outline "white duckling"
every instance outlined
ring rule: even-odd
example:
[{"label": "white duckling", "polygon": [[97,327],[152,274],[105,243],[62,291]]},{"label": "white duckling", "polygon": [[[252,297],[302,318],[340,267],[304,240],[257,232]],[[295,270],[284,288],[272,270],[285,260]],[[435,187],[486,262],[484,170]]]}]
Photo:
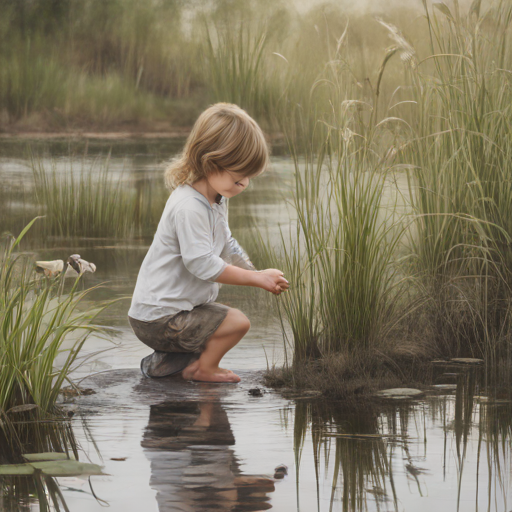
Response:
[{"label": "white duckling", "polygon": [[64,260],[42,261],[36,261],[36,272],[41,273],[48,277],[54,277],[65,271],[64,277],[71,277],[75,278],[80,275],[86,272],[94,273],[96,270],[96,265],[83,259],[77,254],[72,254],[65,263]]}]

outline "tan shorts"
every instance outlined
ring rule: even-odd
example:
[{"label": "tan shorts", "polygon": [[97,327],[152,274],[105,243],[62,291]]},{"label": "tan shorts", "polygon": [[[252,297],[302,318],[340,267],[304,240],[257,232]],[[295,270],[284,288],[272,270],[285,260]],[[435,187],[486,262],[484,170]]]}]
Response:
[{"label": "tan shorts", "polygon": [[145,344],[156,351],[161,352],[196,353],[202,352],[207,341],[225,319],[229,310],[227,306],[218,303],[210,302],[196,307],[190,311],[182,311],[176,314],[163,317],[153,321],[146,322],[129,317],[130,324],[137,338]]}]

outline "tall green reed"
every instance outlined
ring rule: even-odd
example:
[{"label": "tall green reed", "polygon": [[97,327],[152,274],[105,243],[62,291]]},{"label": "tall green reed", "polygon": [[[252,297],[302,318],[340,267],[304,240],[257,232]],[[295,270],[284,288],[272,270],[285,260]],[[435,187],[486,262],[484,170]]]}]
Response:
[{"label": "tall green reed", "polygon": [[151,234],[155,229],[167,198],[167,193],[163,186],[158,186],[157,181],[144,176],[127,179],[123,173],[117,175],[110,171],[109,158],[89,162],[83,159],[78,170],[72,163],[65,171],[57,168],[57,162],[53,159],[48,165],[44,159],[34,156],[31,162],[35,185],[36,200],[43,208],[42,212],[46,215],[44,229],[47,234],[70,238],[77,237],[130,237]]},{"label": "tall green reed", "polygon": [[211,27],[206,24],[205,29],[206,36],[204,56],[205,60],[205,67],[208,71],[207,78],[209,82],[214,101],[222,101],[234,103],[263,119],[269,115],[273,108],[272,83],[269,76],[270,72],[265,54],[268,53],[268,38],[267,29],[263,26],[252,27],[250,22],[242,20],[237,23],[223,24],[218,23]]},{"label": "tall green reed", "polygon": [[[43,416],[53,413],[58,394],[63,384],[69,380],[69,374],[83,345],[91,334],[102,331],[92,323],[105,304],[98,304],[94,307],[83,308],[84,301],[93,288],[80,291],[78,278],[66,294],[63,289],[64,278],[51,280],[37,278],[31,261],[17,251],[22,238],[34,223],[35,219],[25,227],[17,238],[7,237],[3,242],[0,258],[0,409],[3,420],[1,425],[5,426],[12,408],[22,405],[34,404],[37,414]],[[57,368],[56,360],[59,356],[64,359]]]},{"label": "tall green reed", "polygon": [[[288,136],[295,168],[295,189],[293,195],[293,205],[297,220],[289,233],[283,233],[283,243],[280,249],[285,272],[293,284],[283,299],[283,307],[293,335],[292,346],[296,362],[340,352],[350,354],[363,353],[378,348],[398,320],[401,282],[397,274],[396,253],[405,227],[396,222],[393,205],[387,205],[393,214],[386,211],[383,199],[391,168],[387,154],[382,154],[381,139],[388,126],[396,122],[393,118],[378,118],[376,112],[379,94],[379,86],[370,102],[348,99],[353,92],[349,69],[335,57],[326,67],[326,71],[315,83],[312,96],[321,88],[327,89],[321,93],[330,99],[331,111],[324,113],[312,127],[310,115],[299,113],[291,124],[294,130]],[[390,56],[388,52],[379,73],[379,83]],[[334,57],[338,55],[343,42],[340,38]]]},{"label": "tall green reed", "polygon": [[511,128],[510,91],[506,77],[510,66],[510,53],[504,44],[510,32],[511,8],[502,2],[484,15],[480,13],[480,2],[475,2],[468,13],[462,13],[457,3],[452,11],[442,3],[437,5],[439,13],[432,12],[425,6],[431,39],[431,55],[422,61],[411,62],[410,75],[415,113],[412,123],[414,135],[404,150],[405,160],[415,166],[410,178],[412,205],[417,215],[417,235],[411,242],[418,269],[424,276],[421,282],[432,303],[432,320],[439,350],[448,355],[472,355],[486,358],[491,363],[507,348],[511,305],[510,242],[512,234],[510,220],[512,161],[509,140]]}]

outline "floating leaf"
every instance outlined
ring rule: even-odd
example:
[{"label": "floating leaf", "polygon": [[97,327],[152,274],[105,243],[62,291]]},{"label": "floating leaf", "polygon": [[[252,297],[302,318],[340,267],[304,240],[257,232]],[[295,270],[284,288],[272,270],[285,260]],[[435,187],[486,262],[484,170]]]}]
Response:
[{"label": "floating leaf", "polygon": [[73,455],[69,455],[65,453],[59,452],[45,452],[43,453],[23,454],[23,458],[30,462],[50,461],[63,460],[75,460]]},{"label": "floating leaf", "polygon": [[79,462],[74,460],[52,460],[54,461],[34,462],[29,464],[37,469],[41,470],[44,475],[56,477],[67,476],[94,475],[103,475],[102,469],[99,465]]},{"label": "floating leaf", "polygon": [[10,465],[0,465],[0,475],[5,476],[32,475],[35,470],[31,465],[27,464],[14,464]]}]

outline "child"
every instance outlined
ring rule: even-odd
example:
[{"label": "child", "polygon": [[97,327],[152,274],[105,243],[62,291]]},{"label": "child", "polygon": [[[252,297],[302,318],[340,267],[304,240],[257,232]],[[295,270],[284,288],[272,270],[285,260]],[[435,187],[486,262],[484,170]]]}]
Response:
[{"label": "child", "polygon": [[182,376],[188,380],[215,382],[239,382],[240,378],[232,372],[218,367],[222,357],[242,339],[251,326],[247,317],[240,311],[215,302],[219,289],[218,283],[259,287],[278,295],[289,286],[281,271],[274,269],[257,271],[232,236],[228,226],[226,200],[240,193],[248,186],[250,179],[262,173],[268,165],[268,149],[263,133],[257,124],[243,109],[231,104],[219,103],[210,107],[199,116],[188,138],[181,156],[170,165],[166,172],[166,183],[173,190],[167,202],[151,246],[141,266],[128,316],[136,337],[156,351],[141,361],[141,369],[144,375],[150,377],[161,377],[182,371]]}]

